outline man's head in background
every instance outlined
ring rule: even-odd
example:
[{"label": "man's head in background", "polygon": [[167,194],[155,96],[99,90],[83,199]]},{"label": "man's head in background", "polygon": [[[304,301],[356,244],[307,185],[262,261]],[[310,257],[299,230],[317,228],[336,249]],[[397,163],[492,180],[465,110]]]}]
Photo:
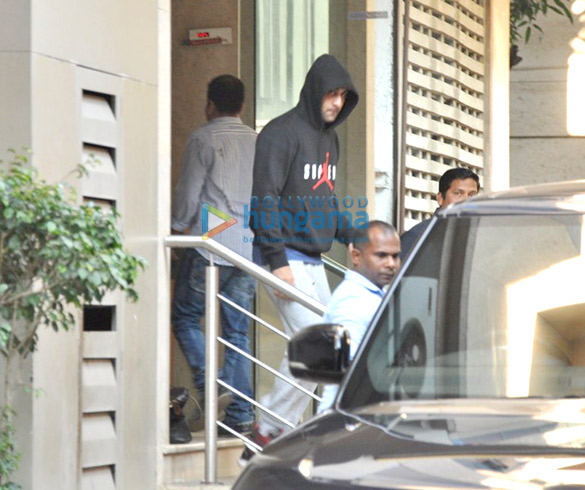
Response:
[{"label": "man's head in background", "polygon": [[436,197],[439,207],[443,208],[453,203],[462,202],[478,194],[480,189],[479,176],[469,169],[459,167],[451,169],[444,173],[440,179],[439,184],[439,191]]},{"label": "man's head in background", "polygon": [[356,229],[353,242],[349,247],[353,270],[363,275],[381,289],[391,282],[398,271],[400,266],[400,238],[393,226],[384,221],[369,221],[369,228]]},{"label": "man's head in background", "polygon": [[244,98],[244,85],[242,81],[235,76],[226,74],[218,76],[209,82],[208,87],[207,96],[206,115],[208,120],[218,117],[227,116],[238,116],[241,112],[243,108]]}]

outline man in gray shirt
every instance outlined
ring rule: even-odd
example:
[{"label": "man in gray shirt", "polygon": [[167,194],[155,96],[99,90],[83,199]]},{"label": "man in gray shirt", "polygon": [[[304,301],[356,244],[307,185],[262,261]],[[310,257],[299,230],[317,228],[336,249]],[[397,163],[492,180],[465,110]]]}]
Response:
[{"label": "man in gray shirt", "polygon": [[[206,113],[208,123],[191,134],[186,144],[179,180],[174,193],[171,226],[174,233],[188,233],[198,237],[207,232],[213,233],[214,226],[209,224],[212,215],[234,218],[236,222],[219,233],[213,235],[213,239],[250,260],[252,236],[250,230],[244,227],[243,211],[251,196],[253,165],[256,136],[255,131],[243,124],[240,118],[244,99],[244,85],[238,78],[230,75],[222,75],[212,80],[208,86]],[[209,263],[209,253],[204,250],[187,249],[181,257],[177,272],[172,310],[173,331],[193,372],[195,386],[202,401],[205,391],[205,338],[200,319],[205,313],[205,268]],[[214,263],[219,266],[219,288],[222,295],[246,310],[250,311],[255,285],[253,279],[221,258],[214,258]],[[226,349],[224,364],[218,375],[221,379],[246,395],[252,397],[250,361],[230,349]],[[245,352],[249,352],[248,317],[222,301],[221,306],[222,337]],[[225,424],[239,432],[246,432],[251,429],[254,417],[251,404],[237,396],[225,411]]]}]

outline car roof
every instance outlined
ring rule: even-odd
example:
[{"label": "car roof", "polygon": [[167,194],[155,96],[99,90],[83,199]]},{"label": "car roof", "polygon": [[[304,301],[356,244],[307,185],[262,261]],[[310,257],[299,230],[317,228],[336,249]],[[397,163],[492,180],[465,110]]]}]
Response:
[{"label": "car roof", "polygon": [[438,215],[443,217],[485,214],[562,214],[585,213],[585,180],[571,181],[539,184],[512,188],[508,190],[483,194],[470,199],[462,203],[451,205],[444,209],[439,211]]}]

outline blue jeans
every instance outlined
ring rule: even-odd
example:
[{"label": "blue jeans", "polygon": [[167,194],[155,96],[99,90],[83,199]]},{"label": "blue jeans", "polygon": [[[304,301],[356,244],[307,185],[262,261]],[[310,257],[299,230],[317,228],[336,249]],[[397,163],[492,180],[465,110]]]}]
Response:
[{"label": "blue jeans", "polygon": [[[205,337],[200,318],[205,315],[205,269],[210,263],[195,250],[187,249],[181,258],[176,279],[172,313],[173,331],[192,370],[196,388],[202,396],[205,390]],[[226,297],[246,310],[250,311],[255,287],[254,279],[244,272],[232,266],[219,266],[219,293]],[[217,375],[220,379],[251,398],[253,394],[251,386],[251,362],[241,355],[226,347],[224,364]],[[248,334],[249,320],[247,316],[224,302],[220,302],[222,337],[245,352],[250,353]],[[225,410],[226,416],[224,421],[228,426],[251,421],[255,418],[252,405],[240,397],[234,394],[234,400]]]}]

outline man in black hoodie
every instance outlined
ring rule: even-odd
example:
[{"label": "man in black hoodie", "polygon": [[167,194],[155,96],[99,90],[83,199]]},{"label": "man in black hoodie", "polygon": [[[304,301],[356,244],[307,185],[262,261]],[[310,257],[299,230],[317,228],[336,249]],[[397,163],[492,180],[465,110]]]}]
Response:
[{"label": "man in black hoodie", "polygon": [[[358,94],[347,70],[331,55],[322,55],[315,61],[307,74],[297,106],[268,123],[257,138],[253,177],[252,201],[248,214],[250,227],[254,232],[254,253],[256,261],[266,266],[277,276],[326,305],[331,295],[320,254],[329,251],[336,238],[346,244],[351,232],[347,218],[339,212],[339,204],[334,190],[339,154],[339,142],[334,128],[347,118],[358,102]],[[265,406],[293,424],[297,424],[311,399],[277,377],[272,390],[262,401]],[[279,311],[286,333],[292,335],[304,327],[320,322],[321,317],[270,289],[269,293]],[[277,420],[262,413],[253,433],[254,440],[262,447],[287,427]],[[280,367],[281,374],[291,377],[285,355]],[[307,382],[299,382],[310,391],[314,391],[316,384]],[[248,460],[252,453],[248,448],[242,456],[242,463]]]}]

